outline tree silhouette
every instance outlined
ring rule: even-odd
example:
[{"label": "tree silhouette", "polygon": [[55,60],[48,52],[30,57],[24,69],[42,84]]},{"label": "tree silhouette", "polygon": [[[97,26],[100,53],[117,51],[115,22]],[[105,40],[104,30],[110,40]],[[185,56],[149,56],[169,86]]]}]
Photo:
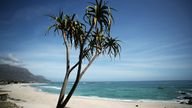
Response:
[{"label": "tree silhouette", "polygon": [[[111,11],[115,9],[108,6],[106,1],[99,0],[101,1],[96,0],[95,3],[88,3],[90,4],[86,9],[83,19],[84,19],[84,23],[83,23],[79,21],[75,18],[75,14],[71,15],[66,15],[65,16],[63,12],[60,12],[58,16],[49,16],[54,22],[54,24],[49,27],[48,26],[48,31],[52,29],[63,37],[63,39],[66,51],[66,72],[61,90],[57,105],[57,108],[64,108],[70,99],[76,88],[80,80],[86,71],[98,56],[102,54],[107,55],[111,57],[116,57],[121,54],[120,53],[121,48],[120,44],[120,40],[116,39],[118,38],[113,38],[110,33],[110,29],[113,21],[113,17]],[[70,74],[76,68],[77,68],[77,72],[76,78],[72,87],[67,96],[65,98],[65,94]],[[70,50],[73,46],[74,47],[78,53],[79,55],[77,62],[77,63],[71,66],[70,59]],[[85,67],[83,69],[82,65],[85,60],[88,61]]]}]

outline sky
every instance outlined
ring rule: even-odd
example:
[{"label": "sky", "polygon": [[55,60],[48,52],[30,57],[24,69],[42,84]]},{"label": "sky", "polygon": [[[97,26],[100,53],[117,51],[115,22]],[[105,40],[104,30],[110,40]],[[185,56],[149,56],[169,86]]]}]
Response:
[{"label": "sky", "polygon": [[[117,37],[122,41],[121,44],[122,47],[121,56],[111,60],[108,56],[100,56],[88,70],[83,77],[83,81],[130,81],[163,80],[191,80],[192,72],[192,0],[117,0],[109,0],[109,5],[118,11],[113,11],[113,14],[115,21],[112,26],[111,32],[112,36]],[[82,17],[84,14],[86,6],[88,6],[90,1],[94,2],[94,0],[26,0],[0,0],[0,64],[9,64],[27,68],[34,74],[38,75],[42,75],[51,80],[55,81],[59,81],[63,80],[65,72],[65,50],[62,38],[50,31],[46,36],[47,29],[53,22],[45,15],[57,15],[62,10],[66,14],[71,14],[76,13],[77,17],[76,18],[82,21]],[[77,53],[72,49],[71,57],[72,63],[75,63]],[[75,72],[73,72],[70,80],[73,80],[75,76]]]}]

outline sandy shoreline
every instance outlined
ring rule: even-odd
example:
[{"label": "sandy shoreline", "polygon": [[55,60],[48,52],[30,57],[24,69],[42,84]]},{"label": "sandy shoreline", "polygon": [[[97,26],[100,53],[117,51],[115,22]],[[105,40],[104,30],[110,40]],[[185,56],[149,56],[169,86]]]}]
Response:
[{"label": "sandy shoreline", "polygon": [[[42,92],[37,89],[30,86],[28,85],[30,84],[12,84],[8,85],[0,85],[0,88],[3,90],[11,91],[9,92],[9,96],[12,98],[8,100],[11,101],[15,103],[20,106],[22,106],[25,108],[55,108],[58,99],[58,95],[56,94],[52,94],[44,92]],[[73,96],[67,106],[71,108],[136,108],[136,105],[138,105],[138,108],[192,108],[192,105],[187,105],[181,104],[174,102],[154,102],[132,101],[121,101],[109,100],[101,99],[89,98]]]}]

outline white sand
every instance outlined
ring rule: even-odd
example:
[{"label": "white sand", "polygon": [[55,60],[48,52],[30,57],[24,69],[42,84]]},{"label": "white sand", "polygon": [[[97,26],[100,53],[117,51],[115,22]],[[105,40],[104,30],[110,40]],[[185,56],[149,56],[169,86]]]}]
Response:
[{"label": "white sand", "polygon": [[[1,89],[10,91],[9,94],[10,97],[16,99],[21,99],[19,100],[9,100],[11,101],[17,104],[17,105],[24,106],[24,108],[55,108],[58,99],[58,95],[54,94],[47,93],[39,91],[38,90],[38,89],[31,87],[27,84],[12,84],[10,85],[0,86]],[[192,105],[187,105],[181,104],[174,102],[145,102],[129,101],[127,102],[123,101],[107,100],[101,99],[87,98],[77,97],[73,96],[67,106],[71,108],[137,108],[136,105],[138,105],[138,108],[192,108]]]}]

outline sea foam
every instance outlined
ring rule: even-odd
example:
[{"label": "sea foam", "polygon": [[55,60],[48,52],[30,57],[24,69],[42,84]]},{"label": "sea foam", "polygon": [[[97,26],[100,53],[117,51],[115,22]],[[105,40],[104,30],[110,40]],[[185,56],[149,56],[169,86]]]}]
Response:
[{"label": "sea foam", "polygon": [[62,88],[55,86],[39,86],[42,88],[55,89],[60,90]]}]

